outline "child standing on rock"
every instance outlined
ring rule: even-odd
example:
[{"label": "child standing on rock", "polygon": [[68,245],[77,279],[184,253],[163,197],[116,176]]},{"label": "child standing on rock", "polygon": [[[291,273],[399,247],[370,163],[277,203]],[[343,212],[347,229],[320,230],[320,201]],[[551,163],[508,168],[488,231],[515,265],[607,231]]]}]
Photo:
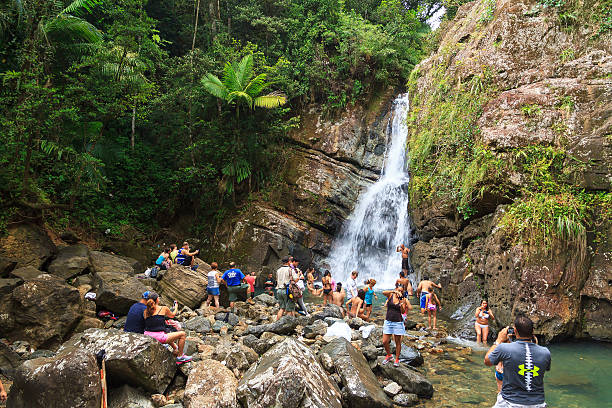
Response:
[{"label": "child standing on rock", "polygon": [[[429,324],[428,329],[436,329],[437,317],[437,309],[441,309],[441,304],[433,288],[432,288],[430,293],[426,294],[426,308],[428,315],[428,322]],[[433,316],[433,328],[432,325],[432,314]]]}]

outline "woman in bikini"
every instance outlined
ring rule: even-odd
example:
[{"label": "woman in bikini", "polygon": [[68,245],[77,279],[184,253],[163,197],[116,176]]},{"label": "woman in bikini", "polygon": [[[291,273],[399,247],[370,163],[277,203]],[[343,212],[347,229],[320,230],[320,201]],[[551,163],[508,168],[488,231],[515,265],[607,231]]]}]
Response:
[{"label": "woman in bikini", "polygon": [[476,319],[475,328],[477,336],[477,343],[481,343],[486,344],[489,332],[489,319],[495,319],[494,315],[488,307],[488,303],[487,300],[482,300],[481,306],[476,309],[475,315]]},{"label": "woman in bikini", "polygon": [[[430,294],[429,292],[426,296],[426,308],[428,315],[428,319],[429,325],[428,329],[436,330],[437,318],[437,310],[441,308],[441,304],[432,287]],[[432,324],[432,315],[433,317],[433,327]]]},{"label": "woman in bikini", "polygon": [[324,306],[328,303],[332,303],[332,293],[331,274],[329,271],[325,271],[324,275],[322,279],[323,289],[323,306]]}]

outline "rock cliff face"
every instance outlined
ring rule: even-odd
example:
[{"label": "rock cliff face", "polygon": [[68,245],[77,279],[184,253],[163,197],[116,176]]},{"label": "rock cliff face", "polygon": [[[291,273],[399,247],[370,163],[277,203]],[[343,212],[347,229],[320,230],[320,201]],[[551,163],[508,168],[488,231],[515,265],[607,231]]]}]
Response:
[{"label": "rock cliff face", "polygon": [[515,313],[526,312],[536,321],[536,331],[547,340],[569,336],[612,340],[612,227],[610,223],[612,144],[612,63],[610,30],[599,21],[604,5],[596,1],[574,2],[561,10],[538,1],[486,0],[463,4],[454,20],[443,27],[438,50],[416,67],[411,82],[413,116],[409,121],[413,179],[411,190],[413,223],[420,239],[412,253],[412,263],[417,271],[443,283],[442,298],[449,306],[472,312],[482,297],[487,297],[501,325],[510,324]]},{"label": "rock cliff face", "polygon": [[368,107],[358,106],[348,108],[338,119],[326,119],[315,109],[302,116],[301,127],[292,133],[285,148],[287,152],[280,177],[282,183],[267,192],[249,208],[236,224],[231,238],[230,249],[241,258],[242,264],[249,270],[276,270],[281,257],[289,253],[296,257],[306,266],[312,261],[319,261],[327,255],[333,238],[354,207],[361,191],[377,179],[382,167],[387,140],[386,131],[394,92],[390,90],[374,99]]}]

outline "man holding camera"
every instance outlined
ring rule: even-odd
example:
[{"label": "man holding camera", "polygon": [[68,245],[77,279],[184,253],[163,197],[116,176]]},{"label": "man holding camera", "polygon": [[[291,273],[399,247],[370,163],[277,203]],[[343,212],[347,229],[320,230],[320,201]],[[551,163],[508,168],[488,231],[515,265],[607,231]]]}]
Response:
[{"label": "man holding camera", "polygon": [[543,379],[545,371],[550,371],[551,359],[550,351],[545,347],[539,346],[533,334],[533,322],[526,315],[518,315],[515,320],[512,328],[507,327],[500,331],[496,341],[486,354],[484,364],[491,367],[503,361],[503,382],[502,389],[493,408],[546,408]]}]

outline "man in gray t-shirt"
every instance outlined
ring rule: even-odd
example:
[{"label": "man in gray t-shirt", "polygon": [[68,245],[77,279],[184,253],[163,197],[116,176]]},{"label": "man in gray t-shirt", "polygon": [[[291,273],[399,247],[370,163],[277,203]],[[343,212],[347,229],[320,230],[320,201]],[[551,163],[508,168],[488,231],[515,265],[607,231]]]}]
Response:
[{"label": "man in gray t-shirt", "polygon": [[500,395],[494,408],[519,408],[526,407],[541,408],[545,407],[544,382],[544,372],[550,370],[551,360],[550,351],[545,347],[540,346],[533,342],[533,322],[526,316],[520,315],[515,319],[514,327],[516,339],[512,343],[508,343],[508,328],[501,330],[496,341],[485,356],[485,365],[490,366],[503,362],[503,383]]}]

